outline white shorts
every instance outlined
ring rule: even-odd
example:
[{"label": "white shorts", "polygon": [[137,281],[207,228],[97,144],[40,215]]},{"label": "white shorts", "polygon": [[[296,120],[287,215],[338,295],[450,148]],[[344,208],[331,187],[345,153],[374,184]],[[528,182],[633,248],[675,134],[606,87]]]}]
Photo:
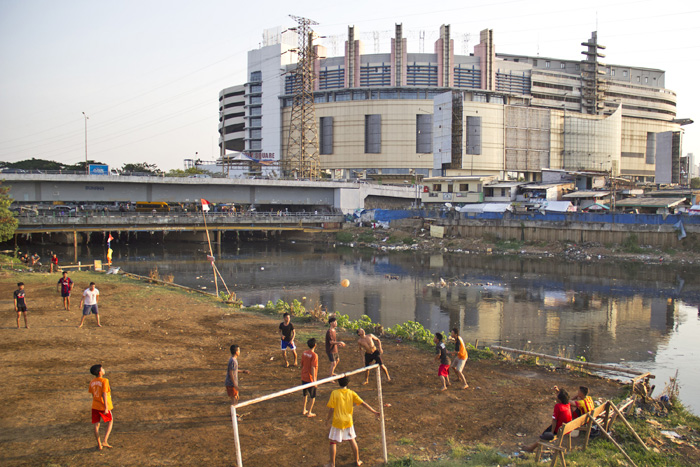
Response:
[{"label": "white shorts", "polygon": [[467,360],[463,359],[455,358],[452,362],[451,367],[456,369],[458,372],[462,371],[465,365]]},{"label": "white shorts", "polygon": [[342,443],[343,441],[347,441],[356,438],[356,434],[353,426],[345,429],[339,429],[332,426],[329,434],[329,438],[331,441],[331,443]]}]

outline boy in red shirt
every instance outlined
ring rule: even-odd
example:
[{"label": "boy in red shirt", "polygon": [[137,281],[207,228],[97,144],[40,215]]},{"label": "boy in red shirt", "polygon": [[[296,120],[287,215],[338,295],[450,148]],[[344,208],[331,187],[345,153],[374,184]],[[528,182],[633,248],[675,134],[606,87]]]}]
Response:
[{"label": "boy in red shirt", "polygon": [[[301,360],[301,376],[302,384],[306,384],[317,381],[318,365],[318,356],[315,352],[316,344],[316,338],[312,338],[307,341],[308,348],[310,349],[303,352]],[[316,387],[314,386],[303,390],[304,403],[303,414],[310,418],[317,416],[312,411],[315,402],[316,394]],[[307,412],[307,401],[310,397],[311,403]]]},{"label": "boy in red shirt", "polygon": [[[540,436],[540,439],[550,441],[554,439],[561,425],[569,422],[572,420],[572,416],[569,403],[569,396],[566,390],[562,389],[558,391],[557,396],[558,403],[554,407],[551,425],[546,428]],[[533,452],[537,445],[537,441],[531,445],[526,447],[524,451]]]},{"label": "boy in red shirt", "polygon": [[[111,390],[108,379],[104,378],[105,371],[101,364],[96,364],[91,367],[89,372],[96,377],[90,382],[89,391],[93,395],[92,410],[92,421],[94,428],[95,437],[98,445],[98,449],[101,450],[105,447],[112,448],[108,443],[108,439],[112,430],[113,422],[111,394]],[[99,432],[100,420],[108,424],[103,443],[101,442]]]}]

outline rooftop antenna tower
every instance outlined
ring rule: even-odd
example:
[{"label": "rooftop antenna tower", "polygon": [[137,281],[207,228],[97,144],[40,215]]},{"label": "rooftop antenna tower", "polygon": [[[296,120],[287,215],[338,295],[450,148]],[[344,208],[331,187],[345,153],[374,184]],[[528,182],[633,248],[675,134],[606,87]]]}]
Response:
[{"label": "rooftop antenna tower", "polygon": [[424,53],[425,45],[425,30],[420,30],[419,33],[419,49],[420,53]]},{"label": "rooftop antenna tower", "polygon": [[317,179],[320,174],[320,163],[318,141],[318,136],[313,95],[314,83],[314,76],[313,67],[315,55],[313,47],[313,31],[310,26],[320,24],[308,18],[290,15],[298,24],[297,28],[298,40],[298,63],[294,72],[293,99],[290,120],[290,127],[288,139],[286,163],[286,174],[299,178]]}]

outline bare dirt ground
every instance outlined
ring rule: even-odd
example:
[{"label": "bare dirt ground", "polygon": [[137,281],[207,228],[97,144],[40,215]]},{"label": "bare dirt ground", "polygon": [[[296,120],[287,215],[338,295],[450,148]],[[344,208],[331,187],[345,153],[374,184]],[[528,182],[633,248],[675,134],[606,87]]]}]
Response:
[{"label": "bare dirt ground", "polygon": [[[76,284],[71,311],[64,311],[56,288],[57,275],[40,274],[22,275],[0,273],[0,307],[5,310],[0,326],[0,464],[13,466],[150,465],[185,465],[235,466],[235,459],[229,406],[223,382],[231,343],[241,345],[240,367],[252,373],[240,376],[242,401],[300,384],[300,368],[283,368],[277,335],[278,317],[232,311],[203,296],[139,283],[128,279],[84,273],[71,274]],[[621,393],[620,385],[602,379],[574,374],[554,374],[541,368],[494,361],[468,361],[465,371],[471,388],[463,391],[454,383],[447,392],[440,392],[434,355],[424,350],[386,340],[384,358],[395,383],[383,384],[389,454],[398,458],[407,455],[428,459],[447,452],[451,443],[485,443],[511,454],[521,442],[532,440],[550,421],[554,398],[550,389],[556,384],[573,390],[581,384],[589,385],[595,398],[609,398]],[[244,466],[297,465],[321,465],[327,461],[326,405],[334,384],[320,387],[313,419],[302,417],[302,397],[299,393],[242,409],[240,429]],[[112,385],[115,423],[110,442],[115,449],[97,451],[90,421],[89,366],[101,362]],[[370,413],[359,407],[354,418],[364,465],[381,464],[379,421]],[[98,283],[103,328],[97,328],[92,317],[78,330],[80,293],[92,279]],[[17,280],[25,281],[29,306],[30,329],[17,329],[11,298]],[[340,372],[364,366],[353,335],[338,333],[349,345],[341,350]],[[350,388],[377,409],[377,394],[374,374],[368,386],[361,386],[362,376],[351,376]],[[323,341],[326,328],[316,323],[296,324],[300,352],[310,336]],[[352,465],[349,446],[339,446],[338,466]],[[328,376],[329,364],[319,344],[320,377]]]}]

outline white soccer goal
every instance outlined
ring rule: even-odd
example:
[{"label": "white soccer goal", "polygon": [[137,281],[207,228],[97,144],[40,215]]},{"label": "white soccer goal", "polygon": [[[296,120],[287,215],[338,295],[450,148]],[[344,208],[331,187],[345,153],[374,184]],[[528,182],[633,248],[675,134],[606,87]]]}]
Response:
[{"label": "white soccer goal", "polygon": [[344,377],[370,370],[376,369],[378,398],[381,426],[382,451],[384,463],[388,463],[388,454],[387,450],[383,399],[381,381],[381,370],[377,363],[372,365],[338,375],[319,380],[315,382],[309,383],[266,395],[253,399],[241,402],[235,405],[231,405],[231,412],[236,454],[237,467],[243,467],[240,442],[239,437],[239,430],[237,418],[237,409],[269,400],[303,390],[304,389],[332,382]]}]

